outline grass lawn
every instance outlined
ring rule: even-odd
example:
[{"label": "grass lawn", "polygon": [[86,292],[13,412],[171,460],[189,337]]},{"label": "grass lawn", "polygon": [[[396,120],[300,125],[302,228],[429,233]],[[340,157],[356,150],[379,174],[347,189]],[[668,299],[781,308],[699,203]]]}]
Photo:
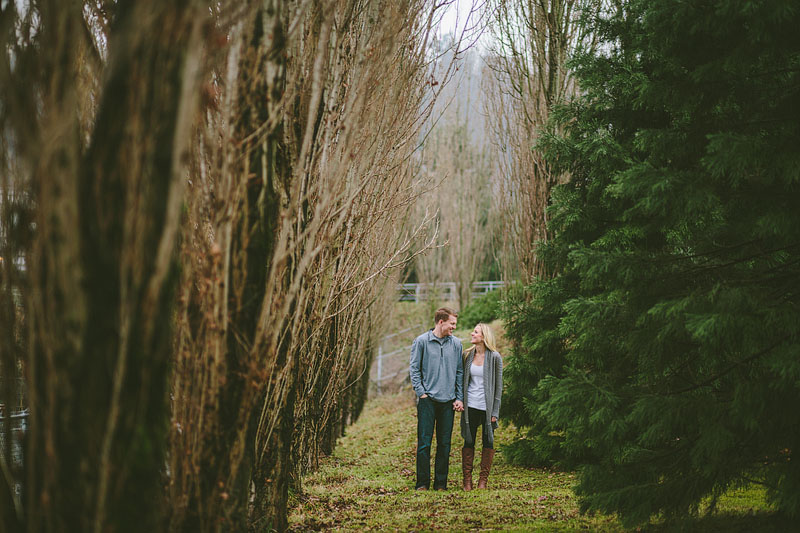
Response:
[{"label": "grass lawn", "polygon": [[[302,494],[292,495],[290,506],[290,526],[293,531],[326,530],[356,531],[370,529],[430,531],[500,530],[512,531],[624,531],[614,516],[584,516],[579,514],[577,501],[571,487],[575,484],[575,473],[517,467],[506,463],[501,448],[515,437],[516,429],[502,424],[496,433],[497,455],[487,491],[461,492],[459,415],[456,415],[450,464],[449,490],[445,492],[418,492],[414,490],[415,464],[416,413],[411,392],[397,395],[383,396],[369,402],[357,423],[348,429],[348,434],[340,439],[334,455],[324,459],[318,472],[304,477]],[[732,492],[721,499],[713,516],[677,525],[653,524],[644,529],[652,531],[786,531],[789,526],[770,513],[760,489],[751,488]],[[475,482],[479,465],[476,457]]]}]

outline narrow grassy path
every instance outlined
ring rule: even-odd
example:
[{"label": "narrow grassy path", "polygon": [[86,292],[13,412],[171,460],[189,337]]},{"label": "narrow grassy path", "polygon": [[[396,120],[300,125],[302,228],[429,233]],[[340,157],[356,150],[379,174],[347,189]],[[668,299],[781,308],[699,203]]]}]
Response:
[{"label": "narrow grassy path", "polygon": [[[461,489],[460,447],[462,442],[458,428],[459,415],[456,416],[450,464],[449,490],[445,492],[414,492],[416,420],[413,399],[407,394],[383,397],[368,403],[362,416],[340,441],[333,456],[325,459],[319,471],[303,479],[303,493],[292,497],[290,512],[290,527],[296,531],[323,530],[358,531],[368,529],[430,531],[502,530],[507,531],[624,531],[614,516],[580,516],[572,487],[575,482],[575,473],[516,467],[505,462],[501,452],[497,453],[489,484],[490,490],[465,493]],[[779,524],[763,505],[763,493],[749,489],[729,494],[717,507],[723,514],[681,525],[679,529],[689,531],[784,531],[787,524]],[[495,436],[499,450],[513,438],[514,430],[501,425]],[[672,530],[676,528],[654,525],[649,530]]]}]

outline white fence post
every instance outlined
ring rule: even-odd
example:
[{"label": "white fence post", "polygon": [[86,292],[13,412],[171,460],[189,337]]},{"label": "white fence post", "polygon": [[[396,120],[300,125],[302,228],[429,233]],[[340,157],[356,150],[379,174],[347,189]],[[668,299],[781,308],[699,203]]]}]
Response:
[{"label": "white fence post", "polygon": [[382,361],[383,357],[382,350],[382,340],[379,343],[378,355],[377,368],[377,394],[380,395],[382,391],[381,392],[382,369]]}]

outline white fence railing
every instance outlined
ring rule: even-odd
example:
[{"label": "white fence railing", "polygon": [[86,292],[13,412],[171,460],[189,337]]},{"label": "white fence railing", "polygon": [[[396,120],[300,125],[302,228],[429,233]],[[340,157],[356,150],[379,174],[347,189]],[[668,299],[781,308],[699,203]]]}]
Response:
[{"label": "white fence railing", "polygon": [[[397,288],[400,301],[408,301],[419,302],[429,300],[433,298],[444,301],[453,301],[457,299],[457,284],[454,282],[443,282],[439,283],[408,283],[398,284]],[[503,286],[504,281],[477,281],[472,283],[472,297],[479,297],[484,295]]]},{"label": "white fence railing", "polygon": [[503,287],[505,282],[501,281],[477,281],[472,284],[473,291],[472,296],[473,298],[482,296],[490,292]]}]

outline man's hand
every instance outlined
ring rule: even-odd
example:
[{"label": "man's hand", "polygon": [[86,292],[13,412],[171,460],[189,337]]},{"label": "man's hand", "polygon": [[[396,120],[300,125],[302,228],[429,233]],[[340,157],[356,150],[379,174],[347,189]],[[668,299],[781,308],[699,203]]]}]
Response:
[{"label": "man's hand", "polygon": [[458,400],[455,400],[453,404],[453,409],[458,412],[462,412],[464,411],[463,402]]},{"label": "man's hand", "polygon": [[427,393],[425,393],[419,397],[421,398],[419,399],[423,399],[428,397]]},{"label": "man's hand", "polygon": [[493,423],[497,422],[497,417],[492,416],[491,418],[491,422]]}]

